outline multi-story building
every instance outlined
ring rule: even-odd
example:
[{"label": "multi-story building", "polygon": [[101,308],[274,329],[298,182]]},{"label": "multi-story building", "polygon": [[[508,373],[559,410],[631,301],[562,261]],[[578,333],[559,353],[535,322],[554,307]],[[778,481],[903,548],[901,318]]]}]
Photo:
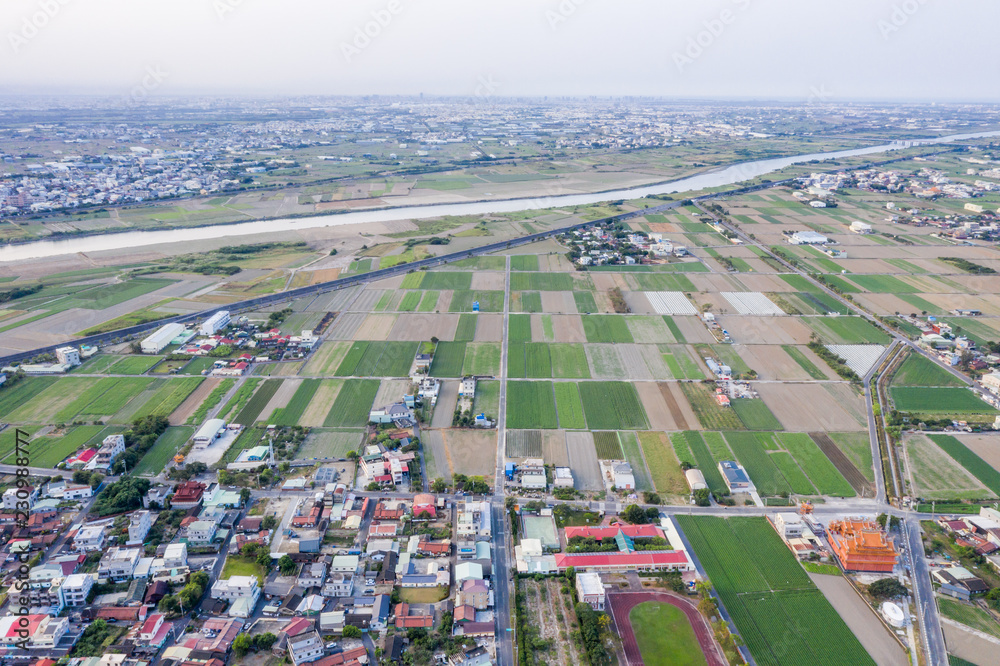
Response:
[{"label": "multi-story building", "polygon": [[324,645],[321,637],[314,627],[313,622],[301,617],[291,622],[283,630],[287,638],[287,647],[290,658],[295,666],[317,660],[324,655]]},{"label": "multi-story building", "polygon": [[163,564],[164,568],[169,569],[183,567],[187,566],[187,545],[184,543],[171,543],[164,549]]},{"label": "multi-story building", "polygon": [[595,610],[603,611],[605,603],[605,588],[598,573],[588,572],[576,573],[575,584],[580,601],[589,605]]},{"label": "multi-story building", "polygon": [[217,528],[217,524],[213,521],[198,520],[188,526],[188,542],[198,544],[210,544],[213,540],[215,536]]},{"label": "multi-story building", "polygon": [[106,536],[106,525],[84,525],[79,528],[73,541],[75,550],[83,552],[87,552],[99,550],[103,550]]},{"label": "multi-story building", "polygon": [[250,600],[255,605],[260,595],[260,589],[258,579],[254,576],[233,576],[228,579],[217,580],[212,586],[210,594],[211,598],[234,602],[239,599],[244,598]]},{"label": "multi-story building", "polygon": [[79,607],[87,605],[87,599],[94,584],[96,577],[92,574],[73,574],[68,576],[63,580],[62,589],[62,593],[65,606],[70,607]]},{"label": "multi-story building", "polygon": [[2,497],[4,509],[9,512],[22,511],[26,513],[32,509],[39,498],[39,491],[36,487],[30,486],[26,486],[22,488],[12,487],[4,492]]},{"label": "multi-story building", "polygon": [[98,579],[110,579],[115,582],[123,582],[131,579],[142,553],[141,548],[126,548],[112,547],[105,552],[100,561],[98,568]]},{"label": "multi-story building", "polygon": [[101,446],[95,455],[85,467],[89,470],[106,470],[110,469],[115,459],[125,451],[125,440],[124,436],[120,434],[107,436],[103,441]]},{"label": "multi-story building", "polygon": [[77,348],[70,346],[64,346],[66,347],[57,348],[55,352],[58,363],[71,366],[77,366],[81,364],[80,352]]},{"label": "multi-story building", "polygon": [[129,538],[126,545],[138,545],[143,544],[152,525],[152,515],[150,511],[146,510],[131,513],[128,529]]}]

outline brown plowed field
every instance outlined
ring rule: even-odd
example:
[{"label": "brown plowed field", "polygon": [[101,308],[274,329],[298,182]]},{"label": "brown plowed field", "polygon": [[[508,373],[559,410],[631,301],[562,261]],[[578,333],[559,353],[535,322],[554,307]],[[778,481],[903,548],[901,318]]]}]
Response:
[{"label": "brown plowed field", "polygon": [[454,339],[460,315],[451,314],[405,313],[399,315],[388,334],[388,339],[394,341],[426,341],[435,336],[441,340],[450,341]]},{"label": "brown plowed field", "polygon": [[701,425],[682,392],[679,385],[675,382],[660,382],[658,386],[671,418],[675,424],[675,428],[664,428],[670,430],[702,430]]}]

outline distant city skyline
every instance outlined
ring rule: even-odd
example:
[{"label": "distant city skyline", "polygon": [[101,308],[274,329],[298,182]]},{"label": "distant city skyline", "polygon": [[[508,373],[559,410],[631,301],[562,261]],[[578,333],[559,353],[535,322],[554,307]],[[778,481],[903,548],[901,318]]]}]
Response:
[{"label": "distant city skyline", "polygon": [[1000,49],[991,29],[1000,22],[1000,3],[974,0],[954,4],[927,0],[843,0],[835,4],[780,0],[717,0],[695,3],[672,0],[613,2],[601,0],[298,0],[290,5],[267,0],[7,0],[0,5],[0,94],[105,94],[147,98],[159,95],[408,95],[494,97],[620,96],[819,102],[874,101],[1000,101],[1000,90],[991,79]]}]

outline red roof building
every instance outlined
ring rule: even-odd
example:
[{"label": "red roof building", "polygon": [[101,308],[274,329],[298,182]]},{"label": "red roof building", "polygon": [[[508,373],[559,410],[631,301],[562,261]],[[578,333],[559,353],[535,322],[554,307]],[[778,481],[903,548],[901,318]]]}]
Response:
[{"label": "red roof building", "polygon": [[632,539],[639,538],[666,538],[665,532],[660,528],[652,524],[636,525],[629,525],[625,524],[606,527],[568,526],[564,530],[567,541],[574,537],[593,538],[599,541],[607,538],[614,539],[620,531]]},{"label": "red roof building", "polygon": [[[421,493],[414,496],[413,511],[413,516],[417,518],[421,517],[436,518],[436,512],[435,499],[433,495]],[[428,514],[423,517],[422,514]]]},{"label": "red roof building", "polygon": [[634,570],[641,571],[690,571],[694,569],[692,562],[685,551],[636,551],[629,553],[584,553],[576,554],[558,553],[554,555],[557,569],[562,572],[573,566],[577,571],[618,572]]},{"label": "red roof building", "polygon": [[898,558],[893,544],[887,540],[885,533],[874,522],[858,519],[845,519],[847,520],[831,522],[828,537],[832,550],[845,571],[855,571],[891,573]]},{"label": "red roof building", "polygon": [[427,540],[423,540],[418,543],[418,554],[435,555],[449,555],[451,551],[451,545],[450,541],[435,542]]},{"label": "red roof building", "polygon": [[181,484],[177,487],[171,500],[171,506],[177,508],[190,508],[198,505],[201,501],[207,486],[199,482],[193,481],[188,481]]},{"label": "red roof building", "polygon": [[419,614],[411,615],[409,605],[405,603],[401,603],[396,606],[394,613],[395,617],[395,625],[397,629],[420,628],[429,628],[433,626],[434,620],[433,616],[428,614]]}]

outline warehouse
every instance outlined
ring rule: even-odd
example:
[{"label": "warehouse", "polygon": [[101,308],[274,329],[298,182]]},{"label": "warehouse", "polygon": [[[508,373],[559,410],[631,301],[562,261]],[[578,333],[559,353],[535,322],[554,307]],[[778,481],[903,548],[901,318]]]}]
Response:
[{"label": "warehouse", "polygon": [[220,433],[224,431],[226,424],[222,419],[210,419],[200,428],[193,438],[193,443],[196,448],[205,448],[211,445],[218,437]]},{"label": "warehouse", "polygon": [[802,231],[792,234],[789,240],[790,243],[795,245],[814,244],[825,244],[829,242],[829,239],[823,235],[813,231]]},{"label": "warehouse", "polygon": [[142,341],[140,346],[143,353],[152,354],[158,353],[168,346],[174,338],[183,332],[185,328],[182,324],[176,323],[170,323],[163,326]]},{"label": "warehouse", "polygon": [[685,471],[685,477],[692,492],[703,489],[707,489],[707,484],[703,473],[697,469],[693,468]]}]

